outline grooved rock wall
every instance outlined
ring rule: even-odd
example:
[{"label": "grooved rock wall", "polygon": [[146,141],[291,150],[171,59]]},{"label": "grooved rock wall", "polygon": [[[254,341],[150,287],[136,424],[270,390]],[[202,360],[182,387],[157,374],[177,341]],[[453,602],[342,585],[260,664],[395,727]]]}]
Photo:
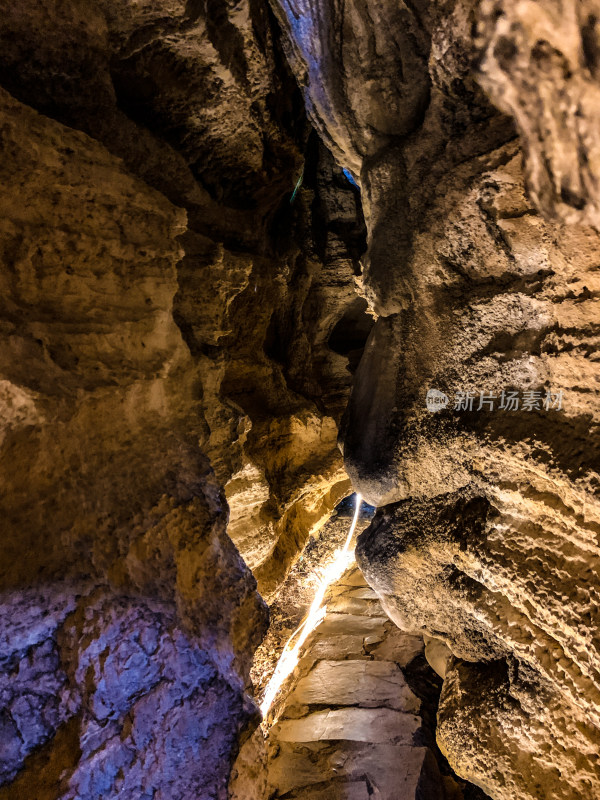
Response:
[{"label": "grooved rock wall", "polygon": [[[267,8],[256,4],[132,3],[26,2],[1,5],[0,58],[1,221],[0,226],[0,464],[1,498],[0,587],[3,609],[0,642],[0,798],[223,797],[242,730],[257,719],[246,693],[251,658],[267,627],[266,606],[257,593],[275,589],[312,528],[319,525],[349,486],[337,445],[337,427],[370,320],[352,289],[365,234],[356,191],[310,135],[302,104],[275,40],[277,27]],[[354,351],[329,342],[338,323],[357,333]],[[305,160],[305,187],[289,202]]]},{"label": "grooved rock wall", "polygon": [[[599,428],[598,247],[595,189],[597,133],[594,120],[596,20],[594,3],[471,3],[382,5],[359,0],[345,5],[343,20],[338,5],[288,4],[282,0],[280,13],[289,36],[289,59],[304,87],[309,110],[360,179],[369,244],[363,264],[363,291],[378,316],[358,369],[343,426],[344,459],[355,489],[380,508],[370,528],[359,539],[356,559],[391,617],[404,629],[447,644],[456,659],[448,664],[439,715],[438,742],[459,774],[482,786],[493,798],[577,798],[600,793],[597,753],[600,748],[598,637]],[[356,134],[366,116],[350,99],[360,80],[373,81],[376,88],[363,94],[363,104],[390,115]],[[445,395],[444,406],[426,408],[429,389]],[[371,43],[359,63],[354,54],[359,40]],[[389,14],[407,18],[400,34]],[[401,115],[409,127],[396,124],[401,102],[407,104]],[[417,96],[410,92],[423,84],[430,90]],[[496,112],[491,99],[512,117]]]}]

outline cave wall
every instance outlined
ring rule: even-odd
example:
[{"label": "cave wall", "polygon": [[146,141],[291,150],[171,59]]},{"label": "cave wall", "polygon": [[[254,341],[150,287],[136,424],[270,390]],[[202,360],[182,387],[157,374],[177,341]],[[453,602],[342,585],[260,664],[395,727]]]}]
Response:
[{"label": "cave wall", "polygon": [[[315,4],[281,1],[276,8],[288,36],[286,48],[312,118],[341,164],[347,165],[361,184],[369,246],[363,261],[362,292],[378,316],[357,372],[343,427],[344,459],[355,488],[380,508],[370,529],[358,540],[357,560],[391,618],[406,631],[425,633],[451,650],[439,713],[438,742],[458,774],[480,785],[492,798],[574,798],[599,795],[600,682],[598,642],[599,418],[597,183],[597,7],[587,2],[376,3],[364,0]],[[446,396],[444,408],[426,408],[430,389]],[[506,404],[510,392],[517,393],[519,408]]]},{"label": "cave wall", "polygon": [[[307,537],[353,484],[380,511],[357,547],[360,566],[396,624],[450,650],[438,720],[438,742],[456,770],[495,798],[577,798],[599,794],[598,505],[598,277],[597,8],[591,0],[382,3],[368,0],[262,3],[24,1],[0,4],[0,135],[2,144],[0,453],[1,515],[0,798],[226,796],[230,764],[256,712],[246,693],[251,656],[268,624],[263,596],[272,595]],[[537,408],[498,409],[501,391],[538,392]],[[449,395],[449,407],[434,414],[425,405],[430,388]],[[473,411],[453,407],[460,392],[474,393]],[[496,395],[496,406],[477,409],[480,391]],[[543,408],[546,393],[562,394],[561,408]],[[303,107],[332,154],[311,137]],[[360,185],[360,192],[341,174],[344,167]],[[344,463],[336,445],[341,423]]]},{"label": "cave wall", "polygon": [[[230,767],[245,726],[256,720],[256,709],[247,694],[250,659],[267,626],[267,608],[258,593],[275,589],[304,541],[350,486],[337,445],[338,422],[350,390],[349,354],[330,349],[329,334],[355,305],[354,278],[365,235],[356,190],[310,133],[299,93],[276,41],[277,26],[267,6],[256,3],[105,2],[25,1],[0,7],[0,136],[2,144],[0,453],[1,511],[0,798],[225,797]],[[305,186],[289,202],[304,164]]]},{"label": "cave wall", "polygon": [[[343,358],[317,388],[313,376],[305,382],[289,380],[278,360],[267,355],[273,335],[271,320],[276,310],[296,304],[296,321],[278,347],[303,349],[311,364],[328,359],[326,340],[313,320],[310,334],[302,328],[320,306],[319,293],[332,296],[322,324],[332,327],[345,311],[353,279],[356,235],[360,239],[361,218],[352,187],[341,180],[331,194],[332,214],[347,218],[350,241],[311,256],[311,196],[298,196],[298,207],[287,202],[302,170],[309,131],[298,90],[275,43],[273,18],[263,4],[222,13],[212,4],[204,11],[185,4],[107,3],[91,12],[84,4],[66,3],[6,5],[0,72],[4,86],[17,99],[64,124],[86,133],[123,161],[128,170],[186,212],[187,220],[179,235],[180,252],[172,314],[200,375],[195,391],[201,398],[203,446],[222,485],[237,477],[226,491],[234,507],[241,483],[255,486],[253,536],[240,533],[235,539],[252,570],[267,561],[280,537],[303,539],[302,525],[321,523],[332,503],[326,492],[345,479],[336,445],[336,423],[340,408],[326,410],[319,397],[337,392],[336,377],[346,369]],[[291,451],[291,428],[295,440],[304,442],[291,482],[266,453]],[[326,259],[330,273],[343,269],[344,275],[317,275]],[[327,238],[327,230],[320,230],[315,238]],[[44,35],[50,19],[53,36]]]}]

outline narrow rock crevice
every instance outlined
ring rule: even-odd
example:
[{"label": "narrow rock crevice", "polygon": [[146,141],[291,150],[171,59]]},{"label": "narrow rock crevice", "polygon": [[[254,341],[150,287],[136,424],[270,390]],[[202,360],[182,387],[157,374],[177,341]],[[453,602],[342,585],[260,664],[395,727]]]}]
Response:
[{"label": "narrow rock crevice", "polygon": [[[575,800],[600,797],[600,550],[600,269],[599,11],[596,0],[268,0],[0,0],[0,704],[0,800],[354,799],[474,800],[482,790],[494,800]],[[345,573],[352,491],[365,499],[354,568]]]}]

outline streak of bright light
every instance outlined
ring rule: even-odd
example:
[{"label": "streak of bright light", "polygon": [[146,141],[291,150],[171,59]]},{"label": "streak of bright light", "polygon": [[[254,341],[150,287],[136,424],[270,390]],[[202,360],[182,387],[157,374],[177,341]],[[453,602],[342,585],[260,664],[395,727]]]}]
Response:
[{"label": "streak of bright light", "polygon": [[302,622],[289,638],[282,653],[272,676],[267,685],[264,697],[260,707],[264,721],[283,683],[293,671],[299,661],[299,652],[309,635],[321,622],[326,612],[326,606],[323,606],[323,600],[328,587],[340,578],[352,562],[354,555],[350,548],[351,541],[357,525],[362,499],[361,495],[357,493],[355,510],[352,522],[343,548],[337,550],[331,563],[324,569],[319,586],[307,614]]}]

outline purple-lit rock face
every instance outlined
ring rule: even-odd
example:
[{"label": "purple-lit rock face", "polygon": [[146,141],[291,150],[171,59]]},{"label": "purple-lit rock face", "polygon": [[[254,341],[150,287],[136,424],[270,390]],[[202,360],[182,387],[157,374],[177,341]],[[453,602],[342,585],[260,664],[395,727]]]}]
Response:
[{"label": "purple-lit rock face", "polygon": [[[373,3],[357,0],[341,8],[335,3],[281,3],[282,20],[290,42],[291,60],[310,100],[309,109],[360,179],[369,239],[362,277],[364,295],[379,316],[357,371],[342,434],[346,466],[357,490],[380,508],[370,529],[358,540],[357,560],[391,617],[404,628],[446,643],[457,659],[447,670],[437,739],[457,771],[482,786],[494,799],[600,796],[600,653],[598,649],[598,532],[600,528],[600,396],[597,184],[600,173],[597,109],[598,8],[593,2]],[[386,112],[379,100],[387,91],[390,124],[366,122],[348,100],[362,81],[364,102]],[[415,87],[429,85],[423,108],[416,101],[397,124],[398,101],[408,77]],[[390,6],[411,19],[402,31],[420,31],[408,44],[397,37]],[[431,389],[446,396],[445,407],[428,410],[426,398]],[[308,18],[318,42],[303,40]],[[359,40],[372,45],[363,52],[346,45]],[[310,51],[320,66],[304,69]]]},{"label": "purple-lit rock face", "polygon": [[223,668],[184,631],[167,604],[113,594],[108,590],[68,586],[11,595],[1,606],[4,623],[1,655],[1,684],[0,774],[3,783],[12,781],[13,796],[54,796],[64,798],[226,797],[227,770],[223,769],[249,714],[233,672],[223,673]]},{"label": "purple-lit rock face", "polygon": [[1,726],[0,731],[0,780],[4,783],[12,781],[22,766],[26,757],[53,738],[57,730],[76,714],[81,703],[75,687],[69,687],[67,676],[62,666],[56,633],[59,627],[76,606],[76,598],[66,591],[57,596],[56,592],[31,591],[27,594],[17,593],[3,597],[1,607],[3,624],[0,651],[1,676],[0,681]]},{"label": "purple-lit rock face", "polygon": [[[243,729],[254,713],[247,693],[250,662],[267,626],[267,609],[257,590],[257,578],[264,593],[276,588],[308,536],[349,489],[337,442],[338,424],[350,390],[349,362],[358,360],[370,320],[353,290],[364,234],[357,193],[308,128],[299,92],[277,42],[277,25],[266,7],[248,2],[224,9],[220,3],[27,1],[0,4],[0,184],[0,570],[2,665],[0,798],[222,798]],[[328,344],[339,322],[353,342]],[[304,162],[305,187],[289,203]]]}]

